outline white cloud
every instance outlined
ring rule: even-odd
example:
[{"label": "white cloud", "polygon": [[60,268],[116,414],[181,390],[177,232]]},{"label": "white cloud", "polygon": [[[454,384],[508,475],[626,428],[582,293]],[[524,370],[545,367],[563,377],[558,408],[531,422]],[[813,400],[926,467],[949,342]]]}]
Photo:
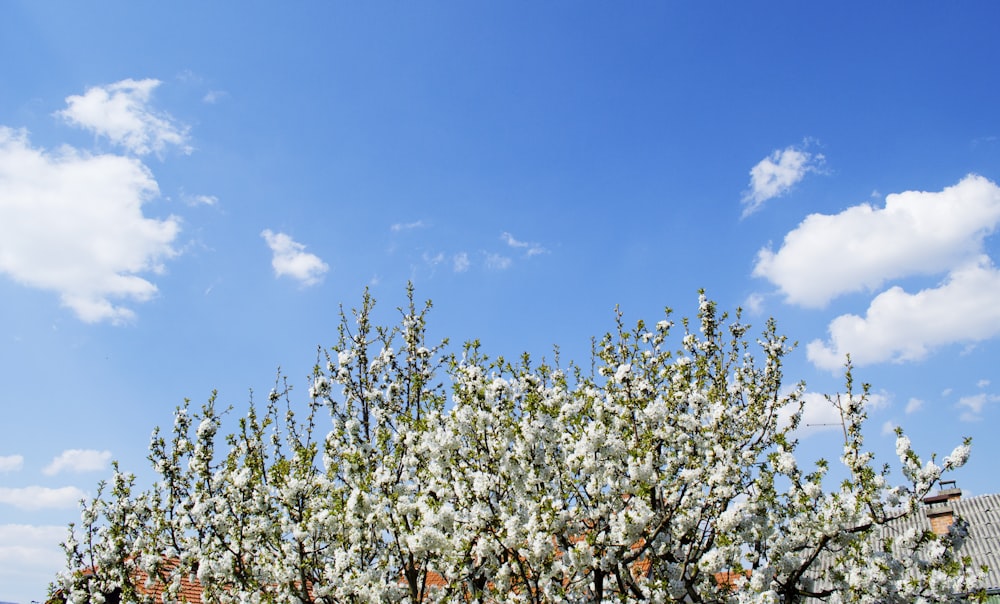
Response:
[{"label": "white cloud", "polygon": [[159,194],[157,185],[148,169],[136,159],[113,155],[89,155],[65,146],[55,154],[31,147],[26,132],[0,127],[0,272],[27,286],[57,292],[62,303],[86,322],[110,321],[121,324],[134,319],[134,312],[116,301],[144,302],[156,295],[157,287],[138,273],[163,271],[162,261],[177,255],[172,245],[180,229],[180,220],[172,215],[164,220],[145,217],[142,205]]},{"label": "white cloud", "polygon": [[390,228],[392,232],[397,232],[422,228],[426,226],[422,220],[418,220],[413,222],[407,223],[396,223],[392,224]]},{"label": "white cloud", "polygon": [[896,425],[890,420],[886,420],[883,424],[880,432],[882,436],[886,436],[893,435],[896,429]]},{"label": "white cloud", "polygon": [[183,194],[182,199],[187,205],[194,206],[204,205],[211,206],[217,205],[218,201],[218,197],[211,195],[191,195]]},{"label": "white cloud", "polygon": [[439,264],[445,260],[445,255],[443,252],[439,252],[436,254],[432,254],[428,252],[424,252],[422,255],[422,260],[427,264],[433,267]]},{"label": "white cloud", "polygon": [[988,401],[987,395],[983,393],[979,394],[960,398],[958,405],[967,408],[972,412],[977,414],[981,412],[983,408]]},{"label": "white cloud", "polygon": [[924,401],[920,399],[916,398],[910,398],[905,408],[905,413],[908,415],[920,410],[924,406]]},{"label": "white cloud", "polygon": [[68,122],[108,138],[114,143],[137,155],[145,155],[152,152],[160,154],[169,146],[177,146],[185,153],[191,153],[192,149],[188,144],[188,127],[179,124],[169,114],[155,111],[148,105],[153,90],[161,83],[154,79],[135,80],[127,79],[105,86],[90,87],[83,95],[73,95],[66,98],[67,108],[57,113]]},{"label": "white cloud", "polygon": [[43,589],[66,564],[65,556],[59,544],[68,538],[67,526],[49,525],[0,524],[0,585],[4,586],[4,596],[15,601],[43,601],[44,591],[20,594],[10,591],[22,585],[24,589]]},{"label": "white cloud", "polygon": [[34,510],[48,508],[71,508],[76,507],[81,499],[85,498],[85,494],[82,490],[71,486],[56,488],[50,488],[38,486],[27,486],[29,487],[16,488],[0,487],[0,503],[11,505],[26,510]]},{"label": "white cloud", "polygon": [[[807,392],[802,395],[803,405],[803,412],[799,426],[796,431],[798,437],[806,436],[817,432],[842,428],[842,422],[840,414],[835,405],[822,394],[813,392]],[[794,409],[786,406],[780,413],[780,424],[787,427]]]},{"label": "white cloud", "polygon": [[750,294],[746,299],[743,306],[753,315],[758,315],[763,311],[764,299],[763,295],[755,292]]},{"label": "white cloud", "polygon": [[970,175],[955,185],[938,192],[911,191],[887,196],[882,210],[867,204],[854,206],[836,215],[812,214],[787,235],[777,253],[768,248],[760,249],[753,274],[767,279],[783,292],[787,302],[809,307],[821,307],[840,294],[877,288],[889,280],[915,275],[942,274],[981,253],[985,236],[993,232],[1000,221],[1000,187],[981,176]]},{"label": "white cloud", "polygon": [[867,398],[865,406],[866,409],[871,411],[885,409],[890,405],[892,400],[890,395],[885,390],[875,393],[870,393]]},{"label": "white cloud", "polygon": [[965,421],[978,421],[982,419],[982,411],[987,404],[1000,401],[1000,396],[986,394],[985,392],[974,395],[960,398],[958,402],[958,406],[966,409],[960,415],[960,420]]},{"label": "white cloud", "polygon": [[6,472],[19,471],[23,466],[24,457],[20,455],[10,455],[6,456],[0,456],[0,472]]},{"label": "white cloud", "polygon": [[[818,432],[832,430],[843,430],[842,418],[839,410],[835,404],[836,396],[831,397],[831,401],[825,394],[814,392],[807,392],[802,395],[803,405],[803,412],[799,426],[796,430],[796,437],[803,437]],[[874,393],[869,395],[864,408],[870,411],[885,408],[889,402],[888,396],[884,393]],[[779,424],[787,427],[794,409],[788,406],[779,412]]]},{"label": "white cloud", "polygon": [[202,101],[208,104],[213,104],[217,103],[228,96],[228,93],[225,91],[215,90],[211,90],[203,96]]},{"label": "white cloud", "polygon": [[523,249],[526,257],[529,257],[547,252],[548,250],[539,244],[537,243],[520,241],[515,238],[508,232],[503,232],[501,235],[501,239],[509,246],[518,249]]},{"label": "white cloud", "polygon": [[743,218],[758,210],[766,201],[785,194],[808,173],[817,171],[824,161],[823,155],[810,153],[794,146],[775,151],[755,165],[750,171],[751,178],[749,188],[743,195],[742,202],[744,206]]},{"label": "white cloud", "polygon": [[485,263],[488,268],[498,270],[506,270],[511,266],[512,262],[511,258],[495,253],[488,253],[486,256]]},{"label": "white cloud", "polygon": [[978,381],[977,382],[977,387],[982,389],[990,385],[991,381],[988,379],[982,379]]},{"label": "white cloud", "polygon": [[942,286],[910,294],[895,286],[872,300],[864,317],[851,314],[839,316],[831,322],[828,329],[830,338],[827,342],[815,340],[807,345],[807,357],[818,367],[835,370],[843,365],[845,355],[850,354],[855,365],[859,366],[888,361],[901,362],[921,359],[933,348],[957,342],[982,341],[1000,334],[1000,273],[984,255],[977,260],[953,272]]},{"label": "white cloud", "polygon": [[324,274],[329,270],[329,266],[314,254],[305,252],[305,246],[295,241],[285,233],[275,233],[268,229],[260,233],[273,253],[272,266],[277,277],[288,276],[297,280],[305,286],[315,285],[321,281]]},{"label": "white cloud", "polygon": [[468,270],[470,266],[470,263],[468,255],[466,252],[461,252],[454,255],[453,260],[453,266],[454,272],[464,272]]},{"label": "white cloud", "polygon": [[47,467],[43,469],[43,473],[51,476],[63,471],[78,472],[99,471],[105,469],[112,456],[110,451],[101,451],[86,449],[72,449],[64,451],[51,462]]}]

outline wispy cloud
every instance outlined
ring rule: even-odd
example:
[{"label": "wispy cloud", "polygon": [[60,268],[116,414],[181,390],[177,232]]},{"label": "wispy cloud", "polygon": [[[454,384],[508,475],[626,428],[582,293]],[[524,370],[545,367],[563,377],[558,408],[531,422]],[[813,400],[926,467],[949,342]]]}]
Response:
[{"label": "wispy cloud", "polygon": [[1000,140],[997,136],[993,135],[988,135],[975,138],[972,140],[971,145],[974,149],[982,145],[991,145],[995,144]]},{"label": "wispy cloud", "polygon": [[188,143],[188,127],[179,123],[167,113],[153,109],[149,103],[153,91],[162,82],[154,79],[133,80],[127,79],[108,85],[89,88],[83,95],[73,95],[66,98],[67,108],[56,113],[69,123],[93,132],[137,155],[160,154],[172,145],[188,155],[193,149]]},{"label": "wispy cloud", "polygon": [[435,266],[439,264],[444,261],[446,257],[443,252],[432,253],[428,252],[424,252],[422,255],[422,259],[426,265]]},{"label": "wispy cloud", "polygon": [[288,276],[298,281],[305,286],[315,285],[321,281],[324,274],[329,270],[329,266],[317,256],[305,251],[305,246],[295,241],[288,235],[284,233],[275,233],[267,229],[260,233],[273,253],[272,264],[276,277]]},{"label": "wispy cloud", "polygon": [[20,455],[9,455],[5,456],[0,456],[0,472],[8,472],[19,471],[23,466],[24,457]]},{"label": "wispy cloud", "polygon": [[755,292],[748,295],[744,302],[744,307],[753,315],[758,315],[763,311],[764,303],[764,296],[759,293]]},{"label": "wispy cloud", "polygon": [[133,321],[135,313],[120,301],[145,302],[157,294],[157,286],[139,274],[163,272],[164,261],[177,255],[173,244],[180,230],[180,220],[173,216],[158,220],[143,215],[143,205],[159,194],[158,186],[149,170],[135,158],[113,155],[92,155],[63,146],[56,154],[31,146],[27,133],[0,126],[0,271],[25,286],[57,292],[63,305],[73,310],[85,322],[110,321],[117,324]]},{"label": "wispy cloud", "polygon": [[1000,401],[1000,396],[983,393],[960,398],[957,404],[959,408],[963,410],[959,417],[960,420],[970,422],[982,420],[982,413],[985,406],[990,403],[994,403]]},{"label": "wispy cloud", "polygon": [[910,398],[907,403],[905,409],[905,413],[908,415],[912,414],[922,409],[924,405],[924,401],[920,399],[916,398]]},{"label": "wispy cloud", "polygon": [[207,104],[215,104],[219,102],[228,96],[228,94],[226,91],[216,90],[210,90],[203,96],[202,101]]},{"label": "wispy cloud", "polygon": [[462,273],[468,271],[471,266],[471,261],[468,253],[463,251],[451,254],[441,251],[435,252],[423,251],[420,256],[422,265],[433,272],[438,267],[442,265],[450,265],[452,271],[456,273]]},{"label": "wispy cloud", "polygon": [[501,235],[501,239],[510,247],[523,250],[526,257],[531,257],[549,251],[538,243],[532,242],[527,242],[518,240],[508,232],[503,232]]},{"label": "wispy cloud", "polygon": [[761,208],[763,204],[769,200],[783,195],[804,178],[807,173],[818,171],[825,161],[823,154],[813,154],[798,146],[790,146],[783,149],[776,150],[755,165],[750,171],[750,183],[742,198],[744,218]]},{"label": "wispy cloud", "polygon": [[38,486],[30,486],[21,488],[14,488],[0,487],[0,504],[5,504],[27,510],[50,509],[69,509],[77,506],[79,501],[85,497],[85,493],[80,489],[70,486],[58,488],[50,488]]},{"label": "wispy cloud", "polygon": [[395,223],[390,226],[390,230],[393,232],[398,232],[417,229],[424,228],[426,225],[423,220],[418,220],[413,222],[407,223]]},{"label": "wispy cloud", "polygon": [[495,270],[506,270],[511,266],[512,262],[511,258],[500,254],[492,253],[487,253],[485,259],[485,264],[487,268]]},{"label": "wispy cloud", "polygon": [[184,203],[190,206],[199,206],[203,205],[208,206],[215,206],[218,202],[218,197],[211,195],[194,195],[182,194],[181,198]]},{"label": "wispy cloud", "polygon": [[62,452],[59,456],[53,459],[51,463],[42,470],[45,475],[51,476],[66,471],[76,473],[104,470],[111,459],[112,455],[110,451],[101,451],[89,449],[71,449]]}]

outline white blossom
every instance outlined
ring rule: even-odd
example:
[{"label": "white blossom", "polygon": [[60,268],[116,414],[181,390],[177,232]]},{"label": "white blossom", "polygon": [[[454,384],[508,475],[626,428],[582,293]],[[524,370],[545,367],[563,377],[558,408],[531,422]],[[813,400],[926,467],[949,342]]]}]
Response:
[{"label": "white blossom", "polygon": [[787,391],[778,380],[787,346],[770,323],[754,347],[744,343],[745,326],[727,323],[703,294],[699,299],[699,327],[685,325],[679,348],[664,343],[672,322],[659,321],[653,334],[643,324],[608,335],[595,345],[594,374],[488,359],[474,343],[452,358],[424,340],[425,311],[415,310],[410,290],[410,304],[397,327],[374,327],[370,296],[351,319],[342,315],[341,338],[312,376],[306,403],[298,407],[287,388],[272,390],[264,409],[251,408],[231,426],[210,400],[199,412],[178,409],[170,438],[154,432],[149,455],[157,479],[146,489],[134,488],[132,475],[118,471],[83,508],[81,522],[66,540],[67,570],[57,582],[70,602],[92,602],[117,587],[134,600],[154,601],[130,590],[140,568],[147,578],[142,587],[163,589],[165,602],[178,600],[182,578],[197,577],[207,602],[487,602],[680,601],[783,602],[819,585],[830,591],[830,602],[898,602],[942,600],[974,591],[980,578],[955,553],[969,527],[957,521],[946,538],[927,540],[919,530],[898,535],[889,553],[877,539],[883,525],[912,510],[946,472],[967,462],[969,443],[960,445],[940,463],[921,459],[900,431],[896,450],[906,483],[892,486],[862,442],[865,391],[831,399],[842,402],[846,434],[841,482],[824,489],[828,465],[821,461],[811,473],[797,461],[789,427],[777,423],[783,409],[796,407],[802,390]]},{"label": "white blossom", "polygon": [[628,377],[631,372],[632,368],[631,364],[626,363],[619,366],[616,371],[614,375],[614,381],[620,383],[621,383]]}]

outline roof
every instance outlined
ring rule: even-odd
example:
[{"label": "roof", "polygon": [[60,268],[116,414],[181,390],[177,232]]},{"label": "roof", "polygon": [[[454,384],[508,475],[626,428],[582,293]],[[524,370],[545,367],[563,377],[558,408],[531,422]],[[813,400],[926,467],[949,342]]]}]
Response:
[{"label": "roof", "polygon": [[[179,602],[200,603],[203,590],[200,582],[192,575],[181,576],[177,600]],[[141,596],[160,596],[164,590],[164,584],[160,581],[152,582],[151,587],[145,587],[149,575],[143,571],[137,569],[134,576],[136,589]],[[45,604],[58,604],[67,601],[61,589],[48,600]],[[112,594],[106,594],[108,604],[115,604],[120,601],[121,595],[120,590],[116,589]],[[176,560],[166,561],[166,566],[164,570],[168,571],[176,564]],[[83,571],[85,576],[93,574],[93,569]]]},{"label": "roof", "polygon": [[[180,583],[180,588],[176,598],[181,602],[200,603],[203,589],[200,582],[193,575],[181,576]],[[162,593],[163,589],[163,584],[158,581],[153,584],[152,588],[145,588],[148,575],[140,570],[136,574],[136,578],[137,590],[144,595],[158,595]]]},{"label": "roof", "polygon": [[[988,567],[983,586],[989,594],[1000,594],[1000,494],[983,495],[966,499],[960,499],[960,490],[956,492],[926,497],[919,508],[920,512],[896,519],[875,532],[873,539],[884,540],[914,529],[921,531],[933,531],[930,516],[950,513],[968,522],[968,534],[959,551],[960,555],[970,557],[972,567]],[[817,587],[822,587],[826,581],[822,579],[835,563],[834,555],[828,553],[820,557],[818,566],[810,573],[818,583]]]},{"label": "roof", "polygon": [[[985,579],[987,589],[991,591],[1000,590],[1000,494],[990,494],[964,499],[952,500],[948,505],[952,508],[954,515],[968,521],[968,535],[960,551],[964,555],[968,555],[976,566],[986,565],[989,569]],[[921,514],[899,521],[901,530],[915,527],[925,530],[930,530],[930,523],[925,514]]]}]

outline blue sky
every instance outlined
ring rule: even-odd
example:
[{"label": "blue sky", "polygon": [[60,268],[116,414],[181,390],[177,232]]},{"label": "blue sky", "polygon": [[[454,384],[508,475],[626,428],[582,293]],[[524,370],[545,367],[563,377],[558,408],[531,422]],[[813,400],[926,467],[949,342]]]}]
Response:
[{"label": "blue sky", "polygon": [[[150,432],[186,397],[200,403],[216,388],[223,402],[245,407],[249,391],[268,392],[279,365],[303,395],[317,346],[334,344],[339,304],[351,308],[369,286],[389,321],[412,279],[418,298],[432,298],[431,333],[454,343],[478,337],[489,354],[550,356],[557,343],[565,360],[587,361],[590,339],[613,327],[615,304],[632,320],[661,318],[665,305],[686,317],[697,311],[697,289],[761,327],[769,315],[798,346],[788,363],[787,377],[808,384],[807,423],[833,422],[819,394],[840,388],[839,366],[848,351],[857,362],[856,379],[873,384],[868,441],[882,461],[894,462],[891,426],[903,425],[920,451],[947,454],[966,435],[974,437],[972,460],[954,478],[971,494],[995,492],[1000,346],[1000,186],[1000,47],[994,36],[1000,8],[993,2],[935,3],[475,3],[105,3],[6,2],[0,11],[0,170],[0,410],[0,601],[39,601],[62,560],[58,544],[77,515],[76,500],[109,475],[111,458],[148,479],[145,457]],[[802,432],[803,458],[839,457],[838,426],[815,426]]]}]

